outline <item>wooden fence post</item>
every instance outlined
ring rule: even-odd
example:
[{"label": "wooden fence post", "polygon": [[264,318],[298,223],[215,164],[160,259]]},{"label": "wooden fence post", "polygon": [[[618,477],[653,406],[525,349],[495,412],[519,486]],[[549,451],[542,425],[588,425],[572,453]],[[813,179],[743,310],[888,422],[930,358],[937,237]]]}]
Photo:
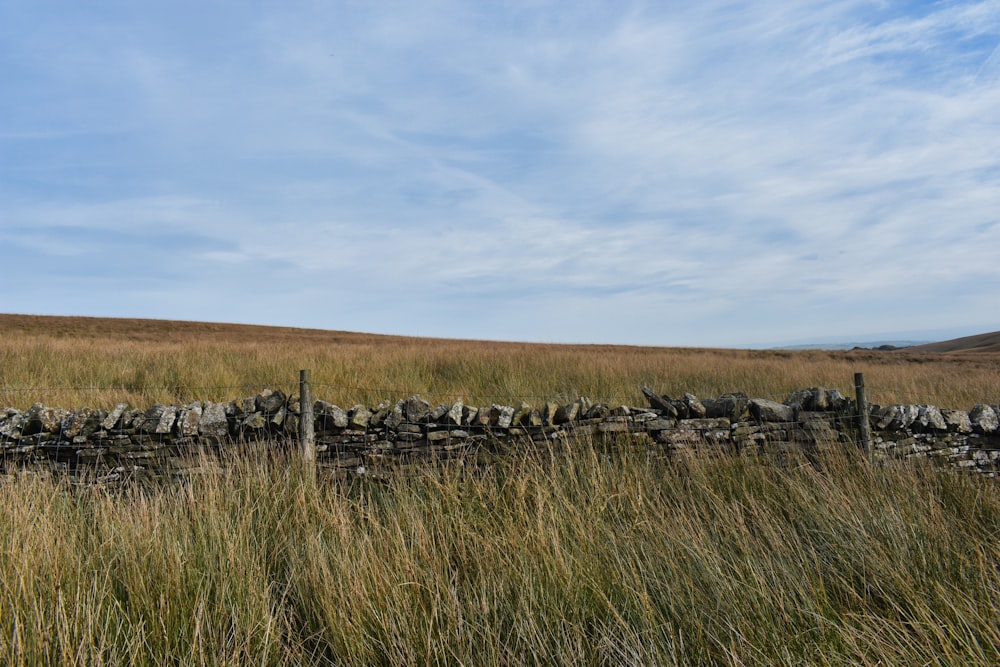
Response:
[{"label": "wooden fence post", "polygon": [[303,462],[310,466],[314,464],[316,455],[315,446],[313,404],[311,388],[311,372],[307,370],[300,370],[299,391],[300,412],[299,417],[299,435],[302,451]]},{"label": "wooden fence post", "polygon": [[854,373],[857,404],[857,415],[861,445],[867,460],[872,462],[872,439],[870,427],[869,408],[866,396],[865,389],[864,377],[863,373]]}]

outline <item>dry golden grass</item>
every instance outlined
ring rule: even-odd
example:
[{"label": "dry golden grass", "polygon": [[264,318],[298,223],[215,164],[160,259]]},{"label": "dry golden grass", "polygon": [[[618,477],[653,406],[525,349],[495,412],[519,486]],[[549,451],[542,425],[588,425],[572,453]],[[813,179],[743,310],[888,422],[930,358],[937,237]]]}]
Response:
[{"label": "dry golden grass", "polygon": [[559,345],[414,338],[274,327],[146,320],[0,315],[0,404],[23,408],[37,401],[64,407],[106,407],[123,400],[140,407],[156,402],[233,399],[272,386],[295,392],[299,369],[311,369],[316,396],[345,405],[393,400],[412,393],[443,402],[462,396],[470,403],[586,396],[600,401],[644,404],[639,388],[645,384],[665,394],[710,396],[740,390],[752,396],[782,399],[791,391],[812,386],[833,387],[853,396],[853,373],[864,371],[870,400],[881,404],[912,402],[967,409],[978,402],[1000,403],[1000,353],[934,353],[863,351],[768,351],[593,345]]},{"label": "dry golden grass", "polygon": [[423,475],[341,487],[304,481],[295,466],[243,458],[183,485],[110,491],[28,478],[0,485],[0,660],[5,665],[550,665],[996,665],[1000,659],[1000,541],[1000,487],[981,478],[941,474],[927,467],[872,468],[833,454],[824,460],[825,477],[809,466],[787,469],[750,459],[664,461],[626,443],[618,452],[581,443],[557,456],[510,456],[480,475],[460,475],[453,469],[430,469]]}]

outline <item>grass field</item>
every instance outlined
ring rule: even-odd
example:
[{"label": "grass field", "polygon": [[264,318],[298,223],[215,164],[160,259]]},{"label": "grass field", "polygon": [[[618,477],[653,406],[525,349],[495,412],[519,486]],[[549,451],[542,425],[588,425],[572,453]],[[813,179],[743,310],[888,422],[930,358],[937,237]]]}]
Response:
[{"label": "grass field", "polygon": [[747,459],[652,461],[638,448],[607,454],[583,443],[558,455],[507,457],[483,475],[462,475],[452,469],[345,487],[306,482],[295,466],[243,460],[185,485],[111,492],[30,479],[0,485],[0,662],[6,665],[517,665],[521,664],[766,665],[996,665],[1000,659],[1000,490],[991,481],[919,467],[872,469],[855,460],[826,459],[826,477],[807,467],[786,469]]},{"label": "grass field", "polygon": [[[430,468],[423,474],[337,484],[315,481],[293,463],[247,452],[182,484],[108,489],[29,475],[0,482],[0,665],[395,665],[400,664],[537,665],[997,665],[1000,658],[1000,487],[994,481],[916,465],[870,467],[846,451],[825,454],[823,471],[740,457],[667,459],[625,440],[615,447],[579,441],[561,451],[516,450],[488,469]],[[957,407],[998,400],[998,357],[988,354],[769,352],[477,343],[196,324],[0,316],[1,396],[14,405],[41,401],[66,407],[233,397],[283,381],[292,388],[299,368],[311,368],[319,396],[349,404],[403,396],[551,397],[562,393],[639,404],[641,383],[675,395],[687,390],[706,396],[733,390],[780,398],[790,390],[823,384],[850,393],[853,371],[864,371],[873,400],[925,402]]]},{"label": "grass field", "polygon": [[411,338],[280,328],[143,320],[119,320],[0,315],[0,402],[23,409],[37,400],[59,407],[108,407],[124,400],[142,408],[154,402],[234,399],[270,386],[295,390],[299,369],[310,368],[318,396],[343,405],[368,404],[419,394],[430,400],[450,400],[462,395],[470,403],[586,396],[596,400],[643,406],[642,384],[675,396],[686,392],[708,397],[729,391],[742,391],[752,396],[782,400],[792,391],[818,385],[835,388],[853,396],[853,373],[864,372],[870,401],[882,404],[912,402],[966,409],[979,402],[1000,403],[1000,354],[992,352],[961,353],[781,351],[765,351],[504,343]]}]

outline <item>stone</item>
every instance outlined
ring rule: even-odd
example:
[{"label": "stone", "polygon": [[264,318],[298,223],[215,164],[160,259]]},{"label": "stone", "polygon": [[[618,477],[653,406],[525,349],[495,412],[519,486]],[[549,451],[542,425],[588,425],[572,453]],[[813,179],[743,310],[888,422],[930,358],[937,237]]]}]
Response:
[{"label": "stone", "polygon": [[101,421],[106,415],[97,410],[89,408],[81,408],[81,409],[67,416],[63,421],[61,429],[64,436],[71,439],[80,436],[87,436],[97,431],[100,425]]},{"label": "stone", "polygon": [[491,423],[491,407],[484,406],[477,409],[472,421],[469,423],[482,427],[488,427]]},{"label": "stone", "polygon": [[266,415],[262,412],[257,411],[244,416],[240,422],[240,427],[247,430],[256,431],[262,430],[266,427],[267,421]]},{"label": "stone", "polygon": [[155,403],[143,413],[143,419],[141,423],[138,427],[138,430],[143,433],[164,435],[171,433],[178,411],[177,406],[167,406],[159,403]]},{"label": "stone", "polygon": [[551,426],[556,424],[555,419],[560,407],[558,404],[552,401],[546,401],[544,405],[542,406],[541,415],[544,425]]},{"label": "stone", "polygon": [[1000,430],[1000,417],[997,412],[993,407],[988,405],[978,404],[968,413],[971,425],[976,431],[981,433],[990,434]]},{"label": "stone", "polygon": [[405,403],[404,413],[407,421],[417,423],[427,421],[430,413],[430,406],[428,402],[415,395],[408,398]]},{"label": "stone", "polygon": [[392,408],[391,404],[385,401],[381,401],[375,409],[369,421],[370,426],[374,428],[378,428],[382,426],[389,415]]},{"label": "stone", "polygon": [[947,430],[956,433],[967,434],[973,432],[973,425],[969,413],[960,410],[942,409],[940,411]]},{"label": "stone", "polygon": [[791,407],[795,408],[800,411],[810,411],[814,410],[813,390],[809,389],[806,389],[793,392],[785,399],[784,404]]},{"label": "stone", "polygon": [[749,399],[745,394],[737,392],[723,394],[714,399],[705,399],[703,402],[706,408],[706,417],[711,418],[727,418],[734,422],[741,421],[749,416]]},{"label": "stone", "polygon": [[667,430],[675,428],[677,424],[676,420],[657,418],[657,419],[644,421],[643,427],[649,432],[654,432]]},{"label": "stone", "polygon": [[439,406],[430,411],[429,417],[429,421],[435,423],[440,422],[448,413],[451,407],[446,404],[440,404]]},{"label": "stone", "polygon": [[255,411],[259,411],[268,416],[274,415],[285,406],[287,402],[287,396],[279,389],[273,391],[267,389],[255,398]]},{"label": "stone", "polygon": [[597,403],[590,408],[586,413],[585,418],[590,419],[607,419],[610,415],[611,411],[608,405],[603,403]]},{"label": "stone", "polygon": [[229,436],[229,421],[226,412],[226,404],[209,402],[206,402],[202,410],[202,414],[198,424],[198,432],[200,435],[218,438],[224,438]]},{"label": "stone", "polygon": [[682,399],[687,409],[689,418],[706,418],[707,410],[703,403],[695,396],[689,393],[685,393]]},{"label": "stone", "polygon": [[462,419],[465,425],[472,425],[476,420],[479,412],[479,408],[475,406],[465,406],[462,411]]},{"label": "stone", "polygon": [[784,404],[765,399],[751,399],[749,402],[750,413],[755,420],[759,422],[776,422],[789,423],[795,421],[795,408]]},{"label": "stone", "polygon": [[552,424],[557,425],[574,421],[579,417],[580,409],[580,402],[574,402],[569,404],[558,407],[552,419]]},{"label": "stone", "polygon": [[490,424],[502,428],[507,428],[511,427],[515,409],[511,406],[492,404],[490,411]]},{"label": "stone", "polygon": [[937,431],[944,431],[948,429],[941,411],[937,407],[928,405],[922,405],[918,407],[918,414],[914,424],[918,425],[924,429],[929,429]]},{"label": "stone", "polygon": [[348,426],[353,429],[366,430],[369,426],[373,413],[362,405],[359,404],[352,407],[349,413]]},{"label": "stone", "polygon": [[189,437],[196,436],[199,431],[199,425],[203,411],[200,401],[185,405],[181,408],[176,424],[179,434],[184,437]]},{"label": "stone", "polygon": [[511,425],[518,426],[525,425],[526,421],[532,410],[532,406],[522,400],[514,410],[511,420]]},{"label": "stone", "polygon": [[317,400],[314,404],[314,414],[319,430],[344,429],[348,428],[349,420],[347,412],[338,406],[324,401]]},{"label": "stone", "polygon": [[678,411],[671,399],[667,396],[663,396],[657,395],[654,391],[644,385],[641,389],[643,394],[646,398],[651,408],[658,411],[665,416],[675,418],[678,416]]},{"label": "stone", "polygon": [[702,418],[698,419],[689,419],[677,421],[676,427],[682,428],[705,431],[712,430],[730,430],[731,424],[729,420],[725,418]]},{"label": "stone", "polygon": [[399,399],[385,418],[384,422],[386,427],[391,430],[397,428],[404,420],[404,411],[405,401]]},{"label": "stone", "polygon": [[629,424],[626,422],[602,422],[597,425],[598,432],[603,433],[623,433],[629,431]]},{"label": "stone", "polygon": [[55,434],[61,430],[63,420],[69,415],[69,411],[64,409],[47,407],[40,403],[36,403],[31,406],[27,412],[27,423],[23,430],[23,434],[28,435],[40,433]]},{"label": "stone", "polygon": [[443,441],[449,439],[450,435],[449,431],[445,430],[441,430],[437,431],[432,431],[427,434],[428,441],[434,443]]},{"label": "stone", "polygon": [[891,430],[898,431],[903,430],[911,426],[917,419],[919,415],[919,407],[915,405],[892,405],[883,409],[875,428],[882,430]]},{"label": "stone", "polygon": [[446,419],[446,422],[452,425],[462,425],[463,421],[463,415],[464,405],[462,399],[458,398],[453,404],[445,415]]}]

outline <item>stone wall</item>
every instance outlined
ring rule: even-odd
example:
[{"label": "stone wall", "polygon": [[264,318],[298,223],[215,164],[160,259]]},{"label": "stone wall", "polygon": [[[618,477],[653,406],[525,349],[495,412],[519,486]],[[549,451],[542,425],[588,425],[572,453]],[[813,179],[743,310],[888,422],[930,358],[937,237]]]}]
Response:
[{"label": "stone wall", "polygon": [[[578,437],[603,438],[627,436],[626,442],[648,446],[670,457],[692,452],[744,455],[776,454],[816,462],[812,454],[831,447],[856,447],[858,422],[854,402],[834,390],[815,388],[794,392],[782,402],[731,394],[700,399],[690,394],[676,399],[642,388],[649,405],[637,407],[595,403],[583,397],[569,403],[467,405],[461,400],[435,406],[417,396],[379,405],[344,408],[319,399],[313,405],[318,461],[327,475],[377,475],[434,460],[461,460],[502,451],[517,442],[570,443]],[[177,476],[200,465],[199,453],[244,447],[277,449],[298,447],[299,403],[279,390],[225,403],[195,402],[184,405],[155,405],[141,410],[122,403],[111,410],[85,408],[73,411],[36,404],[26,411],[0,408],[0,472],[9,475],[36,472],[83,475],[107,483],[132,478]],[[871,406],[870,418],[876,458],[928,457],[965,469],[995,476],[1000,468],[1000,406],[976,405],[969,412],[916,405]]]}]

